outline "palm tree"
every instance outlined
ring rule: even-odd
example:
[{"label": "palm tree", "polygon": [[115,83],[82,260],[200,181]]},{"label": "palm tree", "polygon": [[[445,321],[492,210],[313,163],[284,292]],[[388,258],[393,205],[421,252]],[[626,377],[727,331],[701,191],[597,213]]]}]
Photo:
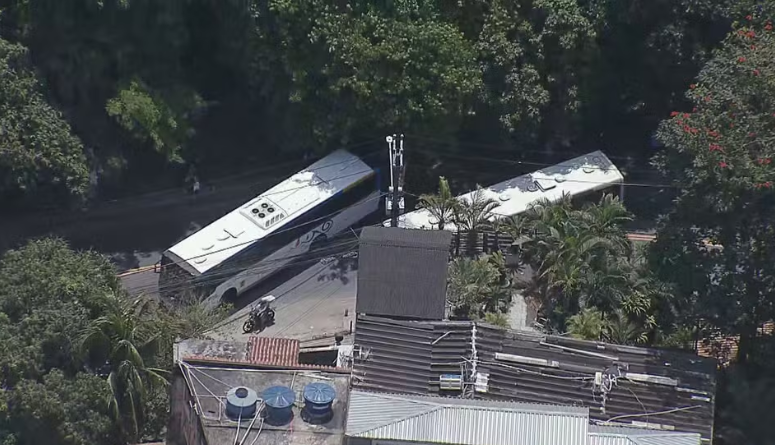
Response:
[{"label": "palm tree", "polygon": [[90,362],[99,364],[97,372],[107,376],[107,382],[111,391],[110,408],[113,414],[127,435],[135,440],[139,438],[145,418],[144,407],[148,397],[148,392],[158,386],[167,384],[164,370],[150,366],[154,360],[159,338],[151,333],[147,311],[149,300],[142,298],[128,300],[120,296],[109,297],[105,315],[94,320],[83,334],[81,341],[81,351],[90,358]]},{"label": "palm tree", "polygon": [[600,340],[603,334],[606,324],[604,317],[598,310],[591,308],[585,308],[580,312],[570,317],[567,325],[569,334],[575,338],[587,340]]},{"label": "palm tree", "polygon": [[447,179],[442,176],[439,179],[438,194],[425,194],[420,196],[420,200],[419,207],[428,211],[437,222],[439,230],[444,230],[446,223],[454,218],[456,209],[459,207],[460,203],[456,197],[452,195]]},{"label": "palm tree", "polygon": [[495,215],[494,210],[500,206],[500,202],[486,196],[485,191],[480,185],[476,189],[469,198],[463,198],[460,203],[455,209],[454,219],[459,231],[467,232],[468,236],[468,255],[474,255],[479,232],[488,228],[492,227],[491,219]]},{"label": "palm tree", "polygon": [[478,258],[459,258],[450,263],[448,277],[448,302],[455,316],[470,319],[480,319],[488,313],[502,313],[506,311],[511,301],[511,290],[509,281],[506,275],[505,264],[501,254],[485,255]]}]

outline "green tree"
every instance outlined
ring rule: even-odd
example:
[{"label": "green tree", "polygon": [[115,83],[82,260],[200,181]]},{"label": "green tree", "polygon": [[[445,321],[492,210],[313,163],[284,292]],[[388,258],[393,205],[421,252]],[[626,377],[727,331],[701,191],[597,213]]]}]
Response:
[{"label": "green tree", "polygon": [[[483,14],[478,17],[460,17],[467,23],[482,23],[471,27],[476,30],[476,46],[485,86],[482,101],[498,118],[503,128],[525,141],[533,141],[545,136],[550,142],[565,142],[573,133],[573,124],[581,103],[580,90],[586,80],[587,67],[592,64],[596,50],[595,30],[576,0],[524,0],[520,1],[493,1],[480,10]],[[478,1],[466,1],[471,5]]]},{"label": "green tree", "polygon": [[138,80],[132,80],[127,86],[118,91],[117,96],[108,100],[106,107],[107,113],[117,121],[122,127],[140,140],[149,141],[154,149],[172,161],[182,162],[182,151],[187,140],[193,136],[193,129],[189,122],[189,117],[195,112],[204,107],[203,101],[195,92],[180,88],[160,94],[149,89],[145,84]]},{"label": "green tree", "polygon": [[87,327],[91,319],[100,316],[107,295],[120,289],[115,271],[106,259],[96,254],[72,252],[62,240],[48,239],[31,242],[17,250],[7,252],[0,260],[0,377],[4,390],[0,396],[0,435],[5,439],[4,444],[25,445],[48,443],[57,445],[118,444],[125,442],[112,421],[106,401],[108,389],[103,378],[83,373],[83,362],[79,357],[77,343],[81,331]]},{"label": "green tree", "polygon": [[47,102],[26,50],[23,46],[0,39],[0,89],[3,93],[0,97],[0,181],[0,194],[14,196],[20,194],[34,198],[51,200],[67,197],[77,200],[85,198],[89,190],[89,165],[82,144],[71,132],[70,127],[59,112]]},{"label": "green tree", "polygon": [[775,289],[770,277],[774,275],[775,254],[770,241],[774,234],[771,222],[775,214],[774,172],[771,161],[775,155],[772,142],[775,137],[775,37],[769,15],[753,13],[745,18],[727,38],[688,90],[687,97],[693,105],[690,112],[676,112],[659,127],[658,137],[666,149],[655,158],[656,165],[681,192],[662,222],[651,256],[652,264],[663,280],[674,283],[677,294],[676,304],[684,316],[680,324],[693,326],[702,320],[722,332],[741,335],[737,358],[742,362],[748,360],[758,324],[775,317]]},{"label": "green tree", "polygon": [[0,393],[0,437],[5,445],[32,445],[44,443],[54,445],[89,445],[97,443],[108,445],[121,445],[126,443],[126,439],[111,420],[105,401],[108,392],[102,378],[80,372],[73,377],[67,376],[59,370],[55,369],[43,377],[41,382],[33,380],[23,380],[13,387]]},{"label": "green tree", "polygon": [[420,196],[420,200],[419,207],[428,211],[437,222],[439,230],[444,230],[447,222],[452,221],[460,204],[457,198],[451,192],[448,181],[445,177],[439,177],[439,182],[437,194],[425,194]]},{"label": "green tree", "polygon": [[[489,314],[500,314],[507,312],[511,301],[511,288],[503,256],[498,253],[491,255],[484,255],[478,258],[459,258],[450,263],[448,275],[448,283],[447,292],[448,302],[455,316],[476,320],[484,318]],[[498,316],[490,315],[490,320],[494,320]]]},{"label": "green tree", "polygon": [[605,327],[605,320],[602,314],[599,310],[592,308],[584,308],[578,313],[569,317],[567,325],[567,331],[572,337],[580,339],[598,341],[602,338]]},{"label": "green tree", "polygon": [[523,239],[519,260],[533,270],[533,277],[526,283],[521,284],[526,296],[539,303],[548,319],[550,330],[562,331],[567,325],[580,335],[592,335],[586,327],[599,312],[603,330],[613,320],[616,312],[620,310],[644,333],[654,327],[654,304],[661,296],[657,282],[638,265],[622,225],[631,218],[619,200],[605,195],[598,203],[575,209],[568,195],[558,202],[539,201],[519,218],[508,220],[504,229],[517,239]]},{"label": "green tree", "polygon": [[[263,92],[286,91],[295,111],[307,126],[311,126],[313,138],[324,143],[351,139],[358,131],[373,134],[374,130],[435,131],[446,133],[457,129],[460,117],[469,110],[481,84],[481,76],[475,62],[475,53],[472,46],[452,24],[418,17],[390,15],[355,5],[341,7],[318,0],[301,5],[284,1],[269,2],[266,14],[259,17],[258,32],[262,35],[261,46],[265,50],[255,55],[264,59],[255,64],[264,72],[256,78],[284,88],[260,88]],[[267,53],[276,53],[277,46],[287,49],[284,53],[267,58]]]},{"label": "green tree", "polygon": [[143,430],[146,416],[145,409],[149,399],[149,395],[156,387],[166,385],[165,371],[153,366],[157,353],[159,334],[155,328],[157,320],[148,313],[148,301],[143,298],[129,300],[120,295],[107,300],[106,314],[92,321],[90,325],[84,332],[81,344],[82,351],[87,355],[95,371],[102,374],[107,373],[107,382],[110,389],[110,408],[128,437],[138,441]]}]

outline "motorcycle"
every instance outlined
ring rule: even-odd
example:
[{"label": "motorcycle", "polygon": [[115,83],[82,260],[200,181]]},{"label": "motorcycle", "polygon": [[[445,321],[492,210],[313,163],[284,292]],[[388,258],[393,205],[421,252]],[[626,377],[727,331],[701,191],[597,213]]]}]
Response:
[{"label": "motorcycle", "polygon": [[258,306],[252,309],[248,318],[243,325],[243,332],[247,334],[252,332],[257,329],[260,333],[267,327],[274,324],[275,318],[275,311],[270,307],[270,303],[277,299],[273,296],[269,295],[261,298],[258,302]]}]

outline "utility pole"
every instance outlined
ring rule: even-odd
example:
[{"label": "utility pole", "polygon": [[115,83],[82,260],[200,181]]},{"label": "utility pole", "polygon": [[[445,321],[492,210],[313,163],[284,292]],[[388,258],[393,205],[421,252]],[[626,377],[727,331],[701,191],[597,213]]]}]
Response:
[{"label": "utility pole", "polygon": [[398,138],[394,135],[385,137],[388,144],[390,163],[391,177],[391,181],[389,189],[389,195],[386,201],[386,210],[390,213],[391,219],[391,227],[398,227],[399,217],[401,211],[404,207],[403,190],[404,169],[403,154],[403,144],[404,136],[403,134]]}]

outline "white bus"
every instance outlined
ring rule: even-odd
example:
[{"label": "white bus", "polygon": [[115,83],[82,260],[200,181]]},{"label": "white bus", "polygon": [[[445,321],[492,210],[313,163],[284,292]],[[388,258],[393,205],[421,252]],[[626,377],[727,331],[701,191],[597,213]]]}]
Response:
[{"label": "white bus", "polygon": [[[497,200],[500,204],[493,212],[495,219],[517,215],[526,211],[533,202],[543,198],[556,202],[566,193],[574,197],[604,189],[623,182],[623,175],[604,153],[596,151],[552,166],[493,185],[482,190],[484,197]],[[438,229],[438,223],[427,210],[419,209],[399,217],[399,227],[414,229]],[[455,223],[445,222],[445,230],[456,231]],[[470,200],[475,191],[457,197],[461,200]],[[387,220],[383,225],[390,226],[391,221]]]},{"label": "white bus", "polygon": [[212,298],[232,300],[323,242],[350,228],[378,209],[380,196],[378,171],[370,167],[355,155],[343,150],[339,150],[316,162],[173,246],[162,255],[159,284],[161,296],[173,299],[192,290],[198,295],[208,295]]}]

